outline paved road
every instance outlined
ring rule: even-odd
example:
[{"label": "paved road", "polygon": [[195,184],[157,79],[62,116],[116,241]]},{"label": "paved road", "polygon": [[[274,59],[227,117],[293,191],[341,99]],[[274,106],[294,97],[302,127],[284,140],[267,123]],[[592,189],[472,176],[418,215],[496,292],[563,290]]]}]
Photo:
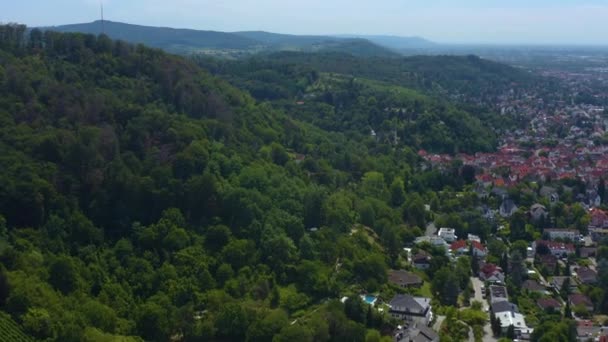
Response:
[{"label": "paved road", "polygon": [[[474,291],[474,300],[481,302],[484,311],[488,310],[489,308],[488,302],[483,298],[481,287],[483,283],[479,278],[475,277],[471,277],[471,281],[473,285]],[[492,334],[491,326],[489,320],[484,327],[484,331],[485,335],[482,339],[483,342],[497,342],[497,339],[493,337],[493,332]]]},{"label": "paved road", "polygon": [[484,337],[482,338],[482,342],[495,342],[499,341],[493,336],[492,328],[491,330],[491,326],[489,323],[484,326]]},{"label": "paved road", "polygon": [[488,310],[489,306],[487,301],[483,298],[482,290],[481,288],[483,284],[483,283],[479,278],[475,277],[470,277],[471,281],[473,285],[474,291],[474,295],[473,300],[478,301],[482,303],[482,307],[484,311]]}]

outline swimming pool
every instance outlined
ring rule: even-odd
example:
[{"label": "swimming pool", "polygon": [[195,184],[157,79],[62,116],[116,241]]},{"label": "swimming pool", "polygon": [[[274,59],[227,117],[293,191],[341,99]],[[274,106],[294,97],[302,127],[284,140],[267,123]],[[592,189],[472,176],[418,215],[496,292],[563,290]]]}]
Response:
[{"label": "swimming pool", "polygon": [[370,305],[374,305],[377,300],[377,297],[372,295],[362,295],[361,297],[366,303]]}]

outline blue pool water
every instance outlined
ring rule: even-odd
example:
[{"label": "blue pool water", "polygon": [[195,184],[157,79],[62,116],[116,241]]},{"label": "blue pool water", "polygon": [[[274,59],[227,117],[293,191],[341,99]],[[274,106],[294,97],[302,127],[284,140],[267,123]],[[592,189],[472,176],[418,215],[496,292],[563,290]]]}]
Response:
[{"label": "blue pool water", "polygon": [[372,305],[376,302],[377,298],[377,297],[370,295],[365,295],[363,298],[365,302],[371,305]]}]

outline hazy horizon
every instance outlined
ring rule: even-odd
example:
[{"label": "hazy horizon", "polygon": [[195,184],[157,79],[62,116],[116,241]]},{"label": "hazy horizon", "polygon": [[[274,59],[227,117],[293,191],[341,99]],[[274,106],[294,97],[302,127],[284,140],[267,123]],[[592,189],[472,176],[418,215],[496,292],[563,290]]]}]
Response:
[{"label": "hazy horizon", "polygon": [[[411,0],[406,3],[396,0],[382,0],[372,3],[354,3],[343,0],[326,1],[312,0],[305,3],[292,3],[276,0],[261,0],[254,3],[242,0],[235,0],[223,2],[214,0],[175,0],[170,2],[159,0],[104,0],[105,20],[141,25],[221,31],[264,31],[289,34],[326,35],[370,35],[417,36],[439,43],[454,44],[515,45],[607,45],[608,21],[608,0],[589,0],[581,1],[567,0],[555,1],[543,0],[531,1],[515,0],[499,4],[489,4],[481,0],[468,0],[453,4],[446,0],[427,1]],[[23,0],[5,5],[0,16],[0,22],[17,22],[33,26],[53,26],[89,22],[100,19],[100,2],[96,0],[57,0],[52,2],[37,0]]]}]

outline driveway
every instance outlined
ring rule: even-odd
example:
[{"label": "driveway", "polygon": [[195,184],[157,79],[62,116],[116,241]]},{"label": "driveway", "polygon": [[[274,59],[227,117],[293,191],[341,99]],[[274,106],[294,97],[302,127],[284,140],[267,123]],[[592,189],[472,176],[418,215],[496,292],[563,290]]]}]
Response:
[{"label": "driveway", "polygon": [[437,332],[439,332],[441,328],[441,326],[446,317],[447,316],[444,316],[438,315],[433,326],[433,330],[434,330]]},{"label": "driveway", "polygon": [[437,229],[434,223],[432,222],[426,226],[426,228],[425,235],[430,237],[435,235],[437,231]]}]

